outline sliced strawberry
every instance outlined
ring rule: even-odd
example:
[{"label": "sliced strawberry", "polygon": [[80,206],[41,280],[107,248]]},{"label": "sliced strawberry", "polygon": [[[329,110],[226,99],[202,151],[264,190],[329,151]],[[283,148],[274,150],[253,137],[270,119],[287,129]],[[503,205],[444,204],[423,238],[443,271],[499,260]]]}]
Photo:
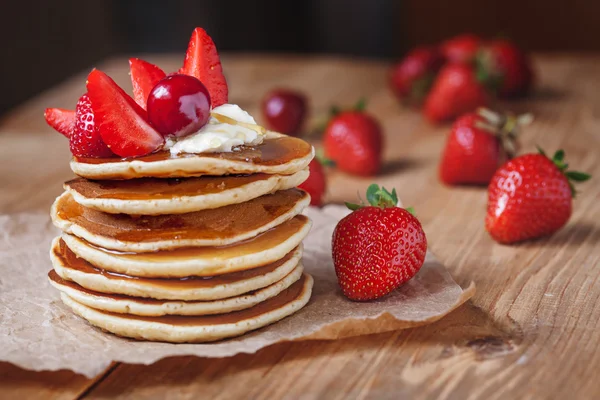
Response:
[{"label": "sliced strawberry", "polygon": [[91,100],[96,123],[103,140],[114,153],[123,157],[132,157],[146,155],[160,148],[164,142],[163,137],[147,122],[146,112],[107,75],[101,71],[94,69],[88,76],[87,87],[89,96]]},{"label": "sliced strawberry", "polygon": [[206,87],[210,93],[212,106],[213,108],[219,106],[228,102],[228,86],[222,70],[220,59],[214,42],[204,29],[200,28],[196,28],[192,34],[186,54],[183,67],[179,71],[179,73],[193,76],[199,79]]},{"label": "sliced strawberry", "polygon": [[70,136],[70,148],[73,155],[77,157],[108,158],[114,155],[104,142],[101,137],[97,126],[95,117],[89,97],[87,94],[82,95],[77,104],[75,114],[76,118],[75,125]]},{"label": "sliced strawberry", "polygon": [[138,58],[129,58],[130,72],[132,82],[134,98],[137,104],[144,109],[146,109],[148,96],[152,89],[160,80],[166,76],[165,72],[157,66]]},{"label": "sliced strawberry", "polygon": [[44,115],[45,119],[49,126],[65,136],[65,137],[69,138],[73,129],[75,125],[76,118],[75,111],[57,108],[46,108]]}]

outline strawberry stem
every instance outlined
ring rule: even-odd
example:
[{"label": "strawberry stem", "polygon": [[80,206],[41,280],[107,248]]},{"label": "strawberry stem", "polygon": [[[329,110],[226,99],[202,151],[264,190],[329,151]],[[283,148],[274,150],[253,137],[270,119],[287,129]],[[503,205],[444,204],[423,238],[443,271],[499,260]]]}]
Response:
[{"label": "strawberry stem", "polygon": [[509,158],[513,158],[516,154],[517,150],[517,137],[522,126],[530,124],[533,120],[532,114],[528,114],[517,115],[510,113],[502,114],[486,108],[479,108],[476,113],[482,118],[474,124],[477,127],[487,131],[494,135],[500,140],[502,147]]}]

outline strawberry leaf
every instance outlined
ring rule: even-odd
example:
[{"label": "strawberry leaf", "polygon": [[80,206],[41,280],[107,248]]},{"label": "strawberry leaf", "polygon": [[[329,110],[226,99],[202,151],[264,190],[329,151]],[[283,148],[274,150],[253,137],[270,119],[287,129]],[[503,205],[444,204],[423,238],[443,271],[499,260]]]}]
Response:
[{"label": "strawberry leaf", "polygon": [[565,154],[564,150],[559,150],[557,151],[556,151],[553,157],[554,160],[557,161],[563,161],[564,159]]},{"label": "strawberry leaf", "polygon": [[394,188],[391,193],[392,199],[397,206],[398,203],[398,198],[397,193],[395,188]]},{"label": "strawberry leaf", "polygon": [[330,117],[334,117],[341,113],[342,110],[341,110],[339,106],[335,105],[334,105],[330,107]]},{"label": "strawberry leaf", "polygon": [[356,111],[362,112],[365,111],[367,103],[366,98],[363,97],[358,100],[353,109]]},{"label": "strawberry leaf", "polygon": [[362,208],[364,206],[353,203],[345,202],[346,207],[351,210],[354,211],[358,210]]},{"label": "strawberry leaf", "polygon": [[380,190],[379,186],[376,184],[371,184],[368,188],[366,194],[367,202],[373,206],[377,206],[379,199],[378,194]]},{"label": "strawberry leaf", "polygon": [[404,210],[408,211],[411,215],[415,216],[415,211],[413,207],[408,207]]},{"label": "strawberry leaf", "polygon": [[591,175],[589,174],[577,171],[568,171],[567,170],[566,175],[570,180],[572,180],[576,182],[582,182],[586,181],[591,178]]},{"label": "strawberry leaf", "polygon": [[542,155],[547,157],[546,153],[545,152],[540,146],[536,145],[536,147],[538,151],[538,153]]}]

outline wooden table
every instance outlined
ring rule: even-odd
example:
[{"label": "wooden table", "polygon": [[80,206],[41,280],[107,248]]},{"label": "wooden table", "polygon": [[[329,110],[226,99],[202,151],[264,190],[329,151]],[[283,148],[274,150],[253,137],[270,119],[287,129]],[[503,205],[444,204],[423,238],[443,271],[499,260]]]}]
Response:
[{"label": "wooden table", "polygon": [[[492,241],[483,228],[487,192],[480,188],[446,188],[437,181],[437,163],[448,127],[431,127],[417,112],[401,108],[386,89],[386,63],[325,58],[254,56],[235,55],[223,59],[231,89],[231,100],[259,117],[259,100],[268,88],[279,86],[296,87],[309,95],[315,115],[326,111],[331,104],[349,104],[362,95],[369,99],[369,111],[379,118],[386,132],[386,167],[374,181],[397,188],[405,204],[414,205],[428,235],[430,246],[463,287],[474,279],[479,289],[474,299],[439,322],[422,328],[330,342],[282,343],[252,354],[217,360],[188,357],[167,359],[150,366],[115,364],[100,377],[90,380],[67,371],[35,373],[0,363],[0,398],[70,398],[79,397],[156,398],[392,398],[512,399],[521,398],[600,398],[600,337],[600,163],[600,56],[543,56],[535,59],[539,72],[538,90],[531,98],[500,107],[533,112],[537,120],[522,134],[523,151],[533,151],[536,143],[551,151],[564,147],[571,165],[596,176],[581,187],[570,224],[552,237],[515,246],[501,246]],[[42,116],[44,106],[72,108],[84,89],[85,73],[37,97],[8,115],[0,125],[0,212],[47,211],[62,182],[72,176],[68,166],[69,151],[65,140],[45,126]],[[331,201],[351,200],[372,181],[331,173],[329,195]],[[129,88],[126,59],[115,58],[98,65],[125,87]],[[181,57],[147,56],[167,70],[176,70]]]}]

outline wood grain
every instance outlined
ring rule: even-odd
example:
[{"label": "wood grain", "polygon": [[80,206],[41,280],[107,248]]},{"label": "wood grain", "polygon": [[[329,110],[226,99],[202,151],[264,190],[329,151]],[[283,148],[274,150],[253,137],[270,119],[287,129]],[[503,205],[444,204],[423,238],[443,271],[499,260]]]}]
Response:
[{"label": "wood grain", "polygon": [[[581,186],[570,223],[554,236],[516,246],[501,246],[492,241],[483,228],[487,192],[480,188],[447,188],[437,181],[437,163],[448,127],[431,127],[417,112],[401,108],[386,89],[386,63],[355,60],[237,55],[224,59],[231,89],[231,100],[259,117],[260,96],[274,86],[291,86],[305,91],[310,98],[314,117],[324,113],[332,103],[350,104],[363,95],[369,99],[369,110],[381,121],[386,133],[385,168],[375,182],[396,187],[405,204],[414,206],[424,226],[431,249],[465,288],[474,279],[479,289],[471,302],[434,324],[404,331],[326,342],[283,343],[251,354],[216,360],[188,357],[170,358],[149,366],[119,365],[85,393],[91,398],[395,398],[501,399],[512,398],[583,399],[600,397],[600,383],[596,376],[600,366],[600,185],[597,178]],[[564,147],[571,165],[600,178],[600,80],[599,57],[559,55],[535,58],[538,69],[538,90],[530,99],[498,105],[500,109],[533,112],[537,120],[522,133],[522,151],[534,151],[534,144],[542,144],[549,152]],[[0,212],[46,212],[64,180],[70,177],[67,142],[44,125],[42,115],[44,106],[72,107],[82,90],[86,75],[80,75],[15,110],[0,125]],[[0,398],[8,397],[34,380],[36,384],[26,392],[46,399],[60,387],[74,397],[85,380],[68,382],[63,372],[39,374],[13,370],[4,364],[0,370]],[[351,200],[372,181],[330,171],[329,201]],[[110,59],[100,67],[128,89],[126,59]],[[175,70],[180,57],[147,57],[169,70]]]}]

